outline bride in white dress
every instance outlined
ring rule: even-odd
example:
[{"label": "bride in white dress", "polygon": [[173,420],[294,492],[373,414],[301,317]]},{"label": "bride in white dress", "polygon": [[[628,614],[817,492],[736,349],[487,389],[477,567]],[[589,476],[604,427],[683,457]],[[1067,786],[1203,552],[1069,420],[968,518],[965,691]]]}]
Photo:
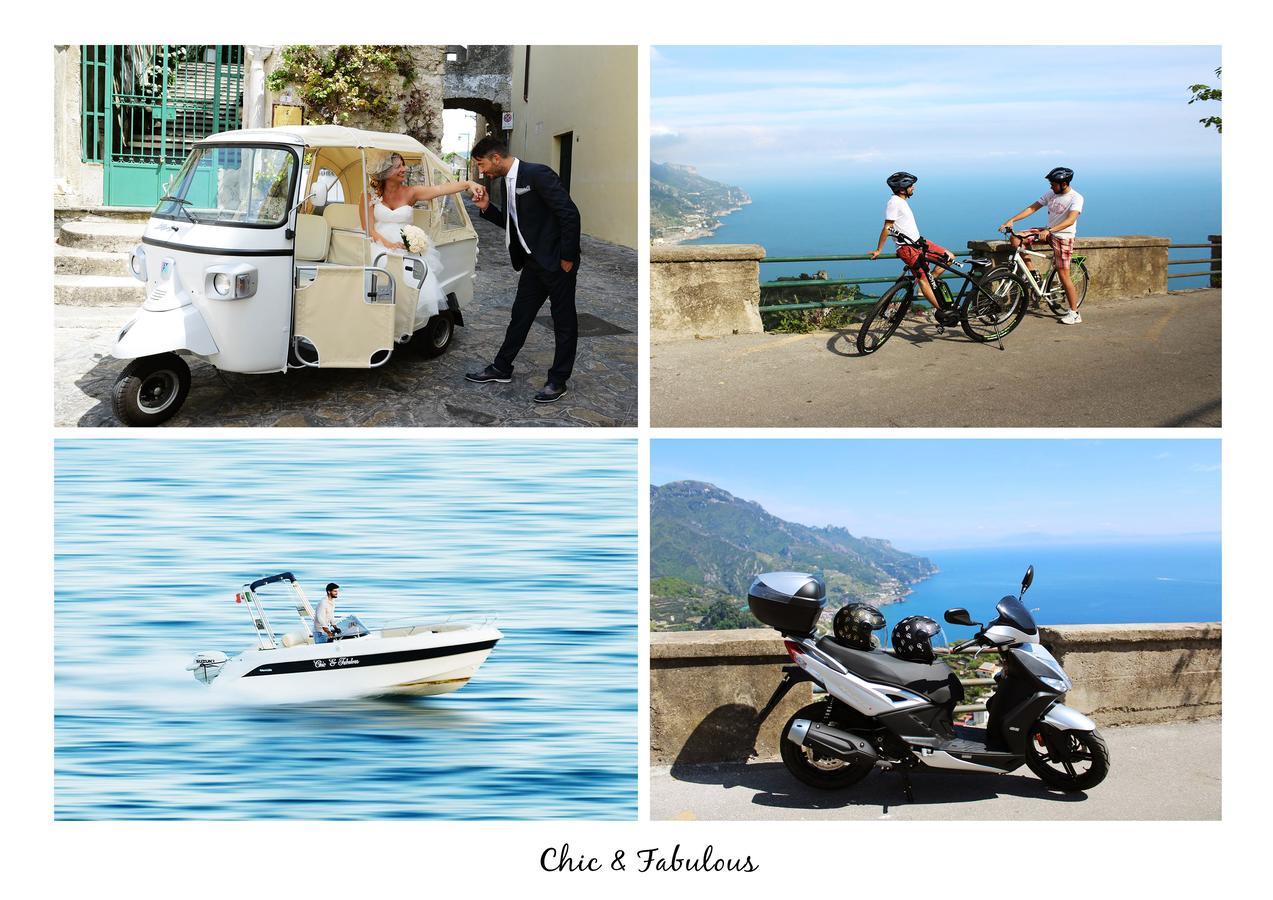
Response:
[{"label": "bride in white dress", "polygon": [[476,200],[485,190],[480,184],[470,181],[460,181],[434,186],[405,184],[407,167],[402,156],[391,152],[368,175],[373,192],[363,194],[359,207],[362,223],[373,243],[372,258],[386,251],[402,256],[420,257],[427,265],[427,274],[421,287],[417,312],[417,321],[426,321],[446,304],[440,280],[441,258],[431,241],[424,253],[408,253],[402,234],[403,226],[413,224],[414,204],[469,190]]}]

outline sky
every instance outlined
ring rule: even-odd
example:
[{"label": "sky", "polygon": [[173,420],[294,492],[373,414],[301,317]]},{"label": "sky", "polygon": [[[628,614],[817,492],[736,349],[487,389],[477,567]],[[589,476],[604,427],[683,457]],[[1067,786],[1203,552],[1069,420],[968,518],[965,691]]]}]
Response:
[{"label": "sky", "polygon": [[811,438],[798,440],[658,439],[651,441],[651,485],[690,479],[712,483],[742,499],[755,501],[777,517],[811,526],[846,526],[854,535],[883,538],[907,552],[1037,543],[1042,540],[1073,544],[1181,539],[1218,539],[1220,532],[1220,442],[1215,440],[980,440],[852,440]]},{"label": "sky", "polygon": [[713,179],[795,178],[839,174],[885,175],[898,169],[936,173],[1048,169],[1057,164],[1092,173],[1134,167],[1139,171],[1219,170],[1220,137],[1197,119],[1220,112],[1220,103],[1188,104],[1190,83],[1220,84],[1213,71],[1221,64],[1219,47],[1165,46],[1119,47],[948,47],[660,46],[651,49],[651,160],[689,164]]}]

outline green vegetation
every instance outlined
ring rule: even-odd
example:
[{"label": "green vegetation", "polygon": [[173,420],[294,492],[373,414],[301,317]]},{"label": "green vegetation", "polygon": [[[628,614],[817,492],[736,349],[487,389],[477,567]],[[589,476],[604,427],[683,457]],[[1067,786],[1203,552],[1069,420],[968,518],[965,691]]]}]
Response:
[{"label": "green vegetation", "polygon": [[764,306],[784,304],[857,300],[863,296],[858,285],[827,286],[814,284],[801,285],[801,281],[826,280],[829,273],[820,271],[812,275],[803,273],[797,277],[776,279],[791,282],[791,286],[761,288],[761,312],[763,325],[767,332],[801,334],[817,330],[843,330],[855,327],[868,307],[857,306],[851,307],[842,306],[772,312],[764,312]]},{"label": "green vegetation", "polygon": [[[1188,103],[1215,101],[1219,103],[1222,99],[1222,90],[1218,87],[1214,88],[1205,84],[1194,84],[1189,87],[1192,96]],[[1218,133],[1222,133],[1222,117],[1218,115],[1209,115],[1198,120],[1205,127],[1215,127]],[[1218,80],[1221,76],[1222,67],[1217,67],[1214,72]]]},{"label": "green vegetation", "polygon": [[[710,484],[686,481],[655,487],[651,489],[651,617],[654,630],[678,630],[757,626],[747,610],[744,597],[754,575],[764,571],[788,570],[820,572],[826,580],[831,608],[859,600],[881,605],[903,598],[909,591],[908,586],[936,572],[932,561],[901,552],[885,540],[857,537],[841,527],[810,527],[778,519],[755,503],[738,498]],[[805,465],[806,459],[774,459],[773,465]]]},{"label": "green vegetation", "polygon": [[406,47],[387,45],[343,45],[325,48],[306,45],[293,45],[282,48],[282,64],[268,76],[267,85],[274,92],[292,86],[306,107],[307,121],[328,124],[351,125],[364,121],[385,129],[395,125],[404,96],[404,87],[414,80],[414,64]]}]

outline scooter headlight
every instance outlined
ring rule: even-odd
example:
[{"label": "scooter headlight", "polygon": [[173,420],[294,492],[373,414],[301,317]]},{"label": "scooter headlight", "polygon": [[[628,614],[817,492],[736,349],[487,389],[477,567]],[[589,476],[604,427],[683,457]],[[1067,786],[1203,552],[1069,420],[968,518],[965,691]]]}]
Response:
[{"label": "scooter headlight", "polygon": [[144,248],[139,244],[131,253],[129,261],[129,266],[133,276],[143,283],[148,281],[146,260]]},{"label": "scooter headlight", "polygon": [[230,274],[221,272],[213,275],[212,283],[214,291],[219,295],[223,297],[230,296],[232,284]]},{"label": "scooter headlight", "polygon": [[1073,686],[1067,677],[1056,678],[1058,677],[1041,676],[1039,680],[1058,691],[1063,693],[1067,691]]}]

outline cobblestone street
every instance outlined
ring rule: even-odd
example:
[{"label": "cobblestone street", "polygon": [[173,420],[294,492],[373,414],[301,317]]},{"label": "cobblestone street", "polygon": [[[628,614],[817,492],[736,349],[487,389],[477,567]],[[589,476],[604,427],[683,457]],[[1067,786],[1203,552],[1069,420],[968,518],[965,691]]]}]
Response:
[{"label": "cobblestone street", "polygon": [[[191,356],[192,387],[183,409],[167,424],[181,426],[636,426],[638,412],[638,353],[637,253],[631,249],[584,236],[577,294],[580,329],[579,350],[569,392],[557,403],[540,406],[530,399],[543,384],[553,355],[553,333],[547,303],[517,360],[513,383],[478,385],[464,381],[464,372],[481,369],[495,355],[507,324],[518,276],[509,264],[501,230],[480,219],[470,205],[480,247],[474,304],[462,310],[465,321],[447,354],[426,361],[408,347],[376,370],[304,370],[272,375],[228,375]],[[126,363],[109,356],[115,336],[144,298],[139,284],[136,306],[55,306],[55,424],[59,426],[116,426],[109,399],[111,386]]]}]

